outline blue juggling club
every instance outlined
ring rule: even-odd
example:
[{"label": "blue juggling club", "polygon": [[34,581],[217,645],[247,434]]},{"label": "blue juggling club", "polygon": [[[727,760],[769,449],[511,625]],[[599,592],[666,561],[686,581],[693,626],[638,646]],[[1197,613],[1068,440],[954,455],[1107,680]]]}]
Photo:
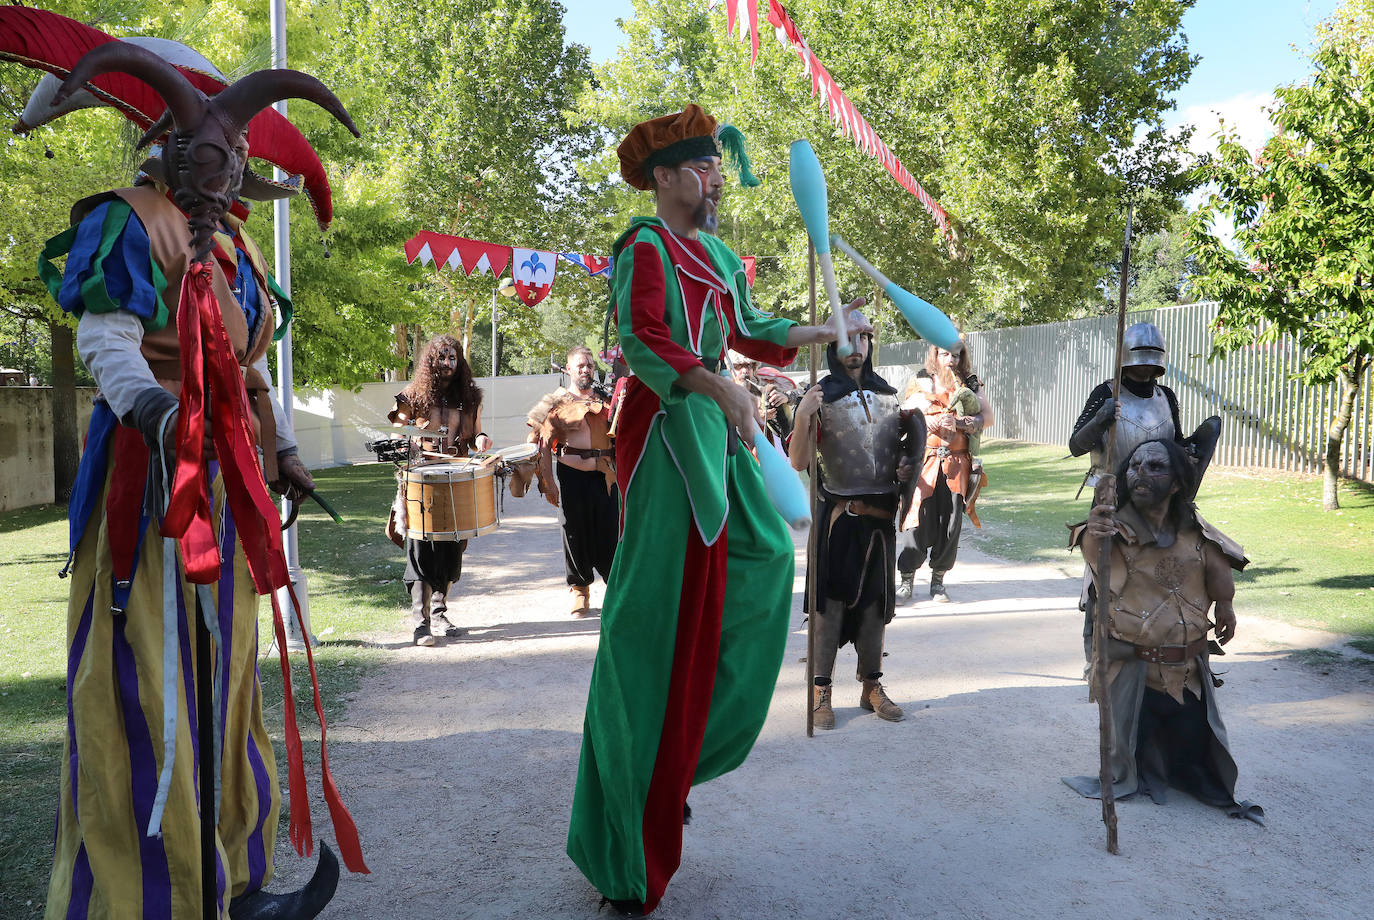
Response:
[{"label": "blue juggling club", "polygon": [[807,493],[798,475],[781,452],[757,426],[753,424],[750,439],[759,462],[766,491],[770,502],[787,523],[796,530],[802,530],[811,523],[810,505]]},{"label": "blue juggling club", "polygon": [[803,139],[795,141],[790,145],[789,176],[793,196],[815,249],[831,310],[831,323],[835,331],[838,354],[843,358],[852,352],[844,311],[840,302],[830,249],[830,235],[828,227],[828,195],[825,177],[820,164],[809,142]]},{"label": "blue juggling club", "polygon": [[962,347],[958,331],[946,315],[937,308],[895,284],[861,256],[839,234],[831,234],[830,241],[835,248],[845,253],[860,269],[877,283],[898,308],[912,328],[923,338],[948,351],[957,353]]}]

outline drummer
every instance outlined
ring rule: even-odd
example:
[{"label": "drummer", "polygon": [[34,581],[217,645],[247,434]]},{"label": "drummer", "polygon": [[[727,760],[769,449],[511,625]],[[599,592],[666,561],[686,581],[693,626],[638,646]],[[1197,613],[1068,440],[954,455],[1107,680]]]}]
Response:
[{"label": "drummer", "polygon": [[[441,461],[446,457],[468,457],[470,450],[483,451],[490,449],[492,441],[482,430],[481,409],[482,396],[459,342],[449,334],[430,339],[416,361],[413,379],[395,398],[395,407],[387,416],[394,426],[416,426],[434,434],[412,438],[413,453],[430,460]],[[405,534],[404,484],[403,480],[388,532],[403,542],[407,558],[404,581],[410,594],[413,643],[417,646],[434,646],[436,637],[457,637],[463,633],[447,617],[449,591],[460,578],[467,541],[434,541],[412,538]]]},{"label": "drummer", "polygon": [[529,414],[530,440],[540,444],[539,487],[549,502],[560,510],[566,577],[572,596],[571,616],[579,618],[590,615],[590,586],[597,572],[608,579],[618,539],[619,515],[613,446],[610,432],[611,396],[596,384],[594,359],[590,349],[579,345],[568,352],[566,367],[570,384],[544,397]]}]

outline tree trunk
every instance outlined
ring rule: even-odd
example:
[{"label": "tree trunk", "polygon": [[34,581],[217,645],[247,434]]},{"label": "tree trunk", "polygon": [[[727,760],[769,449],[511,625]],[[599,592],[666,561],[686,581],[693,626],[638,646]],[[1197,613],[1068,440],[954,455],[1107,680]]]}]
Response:
[{"label": "tree trunk", "polygon": [[74,335],[70,326],[55,321],[49,323],[51,341],[52,383],[53,460],[54,494],[56,503],[64,503],[69,499],[76,477],[79,461],[79,441],[75,387]]},{"label": "tree trunk", "polygon": [[402,323],[393,325],[394,343],[393,351],[395,358],[396,366],[386,370],[386,378],[387,382],[397,382],[403,379],[408,379],[407,371],[409,359],[408,335],[406,325]]},{"label": "tree trunk", "polygon": [[1339,509],[1338,487],[1342,444],[1353,414],[1354,405],[1359,391],[1362,373],[1366,362],[1357,358],[1353,365],[1341,372],[1342,392],[1338,410],[1328,429],[1327,445],[1323,463],[1323,511],[1330,511]]}]

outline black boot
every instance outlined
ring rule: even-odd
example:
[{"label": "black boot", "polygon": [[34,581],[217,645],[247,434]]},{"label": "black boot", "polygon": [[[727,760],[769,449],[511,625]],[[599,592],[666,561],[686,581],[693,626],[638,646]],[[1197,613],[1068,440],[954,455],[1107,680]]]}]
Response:
[{"label": "black boot", "polygon": [[627,899],[613,899],[603,896],[597,912],[609,905],[613,916],[619,917],[625,920],[647,920],[648,915],[643,912],[643,906],[641,902]]},{"label": "black boot", "polygon": [[321,840],[321,850],[316,869],[308,883],[298,891],[279,894],[273,894],[260,890],[243,894],[231,900],[229,906],[229,920],[311,920],[321,912],[334,895],[339,877],[339,863],[331,849]]},{"label": "black boot", "polygon": [[930,596],[932,601],[938,603],[946,603],[950,600],[944,584],[945,571],[932,570],[930,586]]},{"label": "black boot", "polygon": [[429,606],[432,594],[432,590],[429,584],[421,580],[417,580],[410,585],[410,592],[412,601],[411,612],[411,621],[413,629],[413,643],[418,646],[430,647],[435,644],[434,639],[431,634]]}]

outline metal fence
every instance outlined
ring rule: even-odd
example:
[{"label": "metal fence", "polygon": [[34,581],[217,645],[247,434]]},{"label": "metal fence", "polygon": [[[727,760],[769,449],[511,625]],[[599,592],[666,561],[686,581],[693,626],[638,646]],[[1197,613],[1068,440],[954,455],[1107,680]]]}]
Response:
[{"label": "metal fence", "polygon": [[[1126,322],[1152,321],[1161,328],[1168,346],[1168,369],[1162,381],[1178,394],[1182,424],[1189,431],[1209,415],[1220,415],[1223,429],[1214,464],[1319,473],[1326,446],[1326,432],[1340,400],[1340,383],[1312,388],[1293,378],[1302,361],[1301,342],[1288,335],[1271,344],[1257,344],[1209,361],[1216,302],[1129,313]],[[970,333],[967,338],[975,371],[986,384],[997,417],[992,436],[1065,446],[1090,390],[1111,376],[1115,358],[1115,315],[1055,323]],[[1341,469],[1346,476],[1374,483],[1374,373],[1366,372],[1343,444]],[[882,365],[918,365],[924,361],[926,344],[918,341],[882,345],[878,357]]]}]

